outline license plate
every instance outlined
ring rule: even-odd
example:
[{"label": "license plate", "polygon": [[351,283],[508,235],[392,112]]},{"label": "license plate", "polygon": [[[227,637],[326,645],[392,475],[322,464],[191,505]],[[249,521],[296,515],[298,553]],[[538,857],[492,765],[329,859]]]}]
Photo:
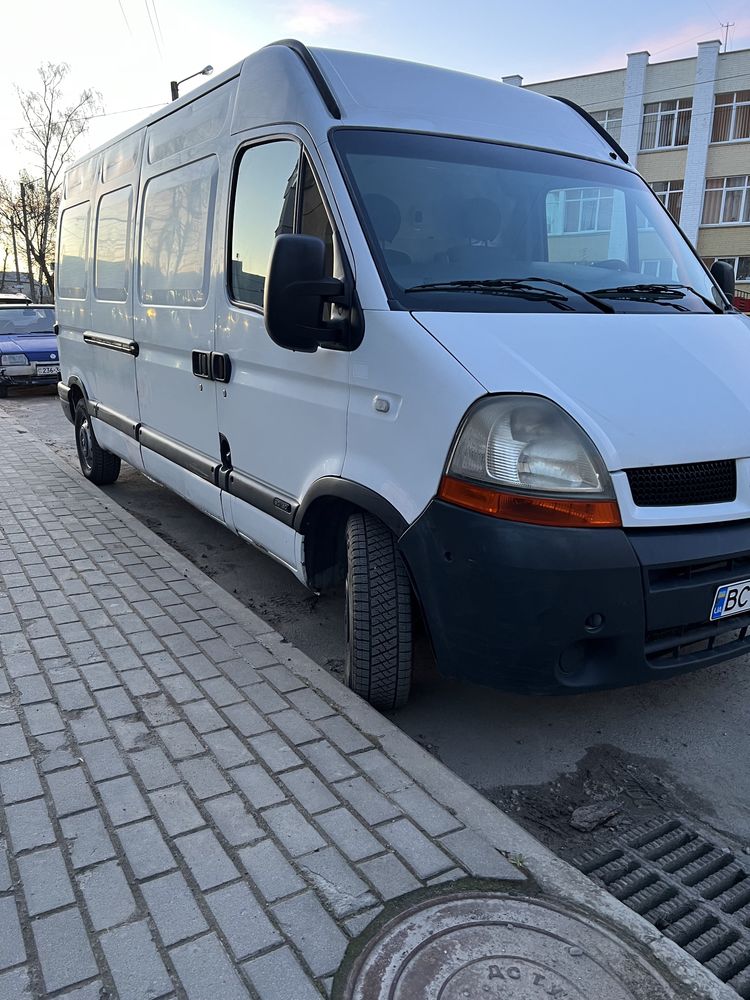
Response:
[{"label": "license plate", "polygon": [[750,580],[743,580],[718,587],[709,620],[715,620],[750,611]]},{"label": "license plate", "polygon": [[60,370],[59,366],[55,365],[37,365],[36,371],[37,375],[60,375]]}]

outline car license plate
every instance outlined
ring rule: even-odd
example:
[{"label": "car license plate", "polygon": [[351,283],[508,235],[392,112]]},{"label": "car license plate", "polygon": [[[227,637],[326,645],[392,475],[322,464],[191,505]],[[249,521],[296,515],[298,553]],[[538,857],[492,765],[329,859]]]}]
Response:
[{"label": "car license plate", "polygon": [[59,366],[55,365],[37,365],[36,371],[37,375],[60,375],[60,370]]},{"label": "car license plate", "polygon": [[715,620],[750,611],[750,580],[743,580],[718,587],[709,620]]}]

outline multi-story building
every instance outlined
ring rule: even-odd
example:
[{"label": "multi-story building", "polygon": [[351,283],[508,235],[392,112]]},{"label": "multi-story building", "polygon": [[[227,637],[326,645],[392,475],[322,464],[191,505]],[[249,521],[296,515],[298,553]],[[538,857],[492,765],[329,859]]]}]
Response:
[{"label": "multi-story building", "polygon": [[[734,266],[739,289],[750,293],[750,49],[722,53],[719,40],[699,43],[697,57],[651,64],[648,51],[628,54],[626,68],[528,85],[529,89],[548,95],[564,96],[580,105],[601,123],[621,145],[709,265],[717,258],[729,261]],[[589,205],[564,215],[564,226],[577,225],[593,234],[607,206]],[[605,198],[607,193],[586,191],[581,198]],[[521,76],[503,77],[505,83],[523,85]]]}]

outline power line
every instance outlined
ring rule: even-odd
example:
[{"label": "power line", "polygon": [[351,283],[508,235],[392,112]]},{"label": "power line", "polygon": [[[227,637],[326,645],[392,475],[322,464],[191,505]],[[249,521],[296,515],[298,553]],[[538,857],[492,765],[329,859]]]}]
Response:
[{"label": "power line", "polygon": [[163,55],[155,27],[154,22],[149,5],[149,0],[144,0],[145,5],[152,33],[159,56],[163,60]]},{"label": "power line", "polygon": [[[89,121],[94,119],[110,117],[122,114],[164,107],[167,102],[160,102],[155,104],[127,109],[122,109],[115,111],[98,113],[93,115],[85,116],[83,120]],[[26,127],[20,127],[16,129],[9,129],[8,132],[15,134],[32,131],[32,130]],[[62,124],[62,121],[52,123],[55,124]]]},{"label": "power line", "polygon": [[132,38],[133,33],[126,14],[123,4],[122,0],[117,0],[124,20],[129,33]]},{"label": "power line", "polygon": [[151,0],[151,4],[160,40],[164,45],[164,38],[161,27],[157,8],[156,4],[156,0]]},{"label": "power line", "polygon": [[[688,89],[692,89],[693,83],[688,83],[671,87],[660,87],[653,90],[648,90],[632,94],[631,97],[644,97],[659,94],[666,94],[675,91]],[[613,106],[612,100],[606,102],[602,101],[590,103],[586,103],[587,110],[591,108],[598,110],[607,110]],[[729,75],[721,78],[720,83],[723,84],[727,81],[735,79],[747,79],[750,75],[750,70],[745,72]],[[559,83],[561,84],[578,79],[577,77],[572,77],[551,82],[555,84]],[[532,89],[538,86],[549,86],[545,81],[539,84],[532,84],[523,89]],[[618,71],[624,73],[627,71],[623,69]]]}]

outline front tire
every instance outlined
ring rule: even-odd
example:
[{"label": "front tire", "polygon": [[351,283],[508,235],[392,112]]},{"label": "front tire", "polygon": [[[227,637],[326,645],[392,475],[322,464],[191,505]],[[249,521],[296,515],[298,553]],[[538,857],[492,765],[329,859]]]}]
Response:
[{"label": "front tire", "polygon": [[411,680],[412,647],[411,589],[406,569],[397,548],[395,536],[378,520],[369,514],[353,514],[348,520],[346,528],[347,569],[346,584],[346,646],[344,670],[345,681],[349,687],[377,709],[388,710],[403,706],[408,698]]},{"label": "front tire", "polygon": [[75,410],[75,426],[76,444],[81,470],[85,478],[97,485],[110,485],[116,481],[120,473],[121,461],[119,457],[101,448],[96,440],[90,416],[84,399],[78,399]]}]

